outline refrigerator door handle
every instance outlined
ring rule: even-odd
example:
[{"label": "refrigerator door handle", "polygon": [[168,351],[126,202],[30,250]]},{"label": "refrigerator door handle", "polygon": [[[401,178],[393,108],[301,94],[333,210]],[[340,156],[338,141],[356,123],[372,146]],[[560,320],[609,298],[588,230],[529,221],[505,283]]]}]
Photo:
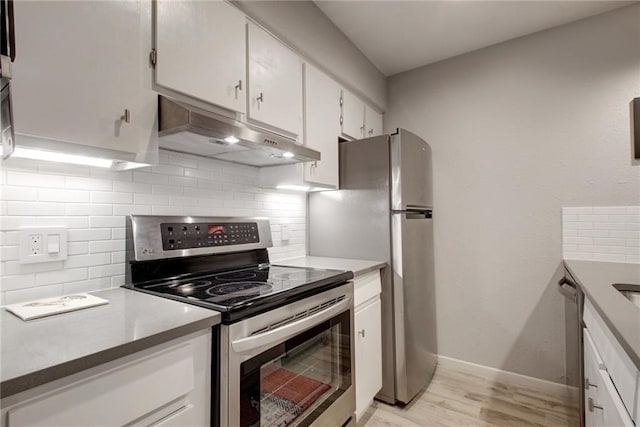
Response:
[{"label": "refrigerator door handle", "polygon": [[427,209],[415,210],[410,209],[408,210],[397,211],[395,210],[391,212],[394,214],[405,214],[407,219],[429,219],[433,218],[433,212],[431,209]]}]

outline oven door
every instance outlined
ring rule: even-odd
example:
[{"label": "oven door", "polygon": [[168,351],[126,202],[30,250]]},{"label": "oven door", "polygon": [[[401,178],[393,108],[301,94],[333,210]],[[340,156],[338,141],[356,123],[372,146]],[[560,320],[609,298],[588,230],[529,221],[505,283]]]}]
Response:
[{"label": "oven door", "polygon": [[348,422],[355,412],[355,395],[353,383],[353,284],[348,284],[222,328],[222,348],[228,348],[227,355],[222,354],[221,425],[247,427],[327,425],[340,426]]}]

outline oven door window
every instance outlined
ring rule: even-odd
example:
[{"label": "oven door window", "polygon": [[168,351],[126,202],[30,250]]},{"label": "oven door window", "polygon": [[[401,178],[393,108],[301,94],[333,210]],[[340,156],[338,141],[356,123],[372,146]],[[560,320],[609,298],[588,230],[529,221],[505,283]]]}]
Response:
[{"label": "oven door window", "polygon": [[349,312],[345,312],[294,337],[246,361],[241,364],[241,387],[240,418],[242,427],[257,426],[264,427],[279,426],[308,425],[344,393],[351,385],[351,362],[350,319]]}]

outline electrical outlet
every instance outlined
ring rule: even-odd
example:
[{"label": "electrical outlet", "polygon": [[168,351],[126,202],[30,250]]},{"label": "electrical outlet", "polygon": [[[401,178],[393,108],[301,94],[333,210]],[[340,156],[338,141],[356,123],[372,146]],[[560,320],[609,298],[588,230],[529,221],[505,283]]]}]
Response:
[{"label": "electrical outlet", "polygon": [[29,242],[29,252],[30,256],[34,256],[41,255],[42,253],[42,235],[40,234],[32,234],[28,237],[30,237]]},{"label": "electrical outlet", "polygon": [[67,230],[65,226],[56,226],[54,227],[24,227],[20,229],[19,263],[23,264],[49,262],[65,260],[67,257]]},{"label": "electrical outlet", "polygon": [[282,224],[281,227],[281,240],[284,241],[288,241],[290,238],[290,229],[288,224]]}]

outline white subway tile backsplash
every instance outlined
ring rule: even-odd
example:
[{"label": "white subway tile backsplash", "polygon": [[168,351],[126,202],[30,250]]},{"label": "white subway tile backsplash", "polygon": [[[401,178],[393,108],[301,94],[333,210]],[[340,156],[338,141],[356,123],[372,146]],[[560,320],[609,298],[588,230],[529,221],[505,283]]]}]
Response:
[{"label": "white subway tile backsplash", "polygon": [[55,271],[36,273],[35,277],[36,285],[45,285],[68,282],[83,280],[87,278],[87,268],[66,268],[64,269]]},{"label": "white subway tile backsplash", "polygon": [[90,267],[88,270],[89,278],[108,277],[119,275],[123,275],[125,270],[124,262],[117,264],[113,264],[101,266]]},{"label": "white subway tile backsplash", "polygon": [[73,282],[63,283],[63,293],[64,295],[89,292],[104,289],[109,289],[111,286],[111,282],[110,278],[106,277],[104,278],[100,278]]},{"label": "white subway tile backsplash", "polygon": [[88,191],[76,190],[45,189],[39,189],[38,196],[40,201],[63,202],[90,202],[90,194]]},{"label": "white subway tile backsplash", "polygon": [[165,205],[169,203],[169,196],[165,195],[143,194],[134,194],[133,204],[152,205]]},{"label": "white subway tile backsplash", "polygon": [[38,174],[36,170],[31,173],[26,173],[11,171],[7,171],[7,181],[8,185],[33,187],[38,188],[64,188],[65,179],[64,176],[49,175],[43,174]]},{"label": "white subway tile backsplash", "polygon": [[198,157],[196,156],[184,154],[174,153],[168,153],[168,157],[167,161],[169,164],[191,168],[198,168]]},{"label": "white subway tile backsplash", "polygon": [[33,188],[17,187],[3,186],[0,192],[0,200],[17,201],[38,201],[38,193],[37,189]]},{"label": "white subway tile backsplash", "polygon": [[75,177],[67,176],[65,179],[66,185],[65,183],[66,188],[75,189],[90,190],[113,191],[113,181],[109,179],[101,178],[93,178]]},{"label": "white subway tile backsplash", "polygon": [[134,172],[134,181],[143,183],[154,184],[168,184],[168,176],[159,173],[141,172]]},{"label": "white subway tile backsplash", "polygon": [[0,291],[7,291],[26,288],[33,287],[35,284],[35,274],[25,274],[21,275],[5,276],[0,277]]},{"label": "white subway tile backsplash", "polygon": [[113,205],[113,214],[116,216],[123,216],[137,214],[142,215],[146,215],[151,214],[151,206],[147,205]]},{"label": "white subway tile backsplash", "polygon": [[44,263],[38,264],[21,264],[17,261],[8,261],[2,263],[0,268],[2,269],[2,275],[26,275],[34,273],[59,270],[63,268],[63,261],[51,262]]},{"label": "white subway tile backsplash", "polygon": [[[166,205],[164,206],[161,205],[157,206],[152,206],[152,215],[165,215],[169,216],[174,215],[181,215],[185,213],[184,208],[180,206],[170,205]],[[193,212],[190,208],[188,212]],[[198,215],[200,214],[193,213],[193,215]]]},{"label": "white subway tile backsplash", "polygon": [[565,259],[577,259],[601,261],[640,263],[640,206],[608,206],[606,207],[573,207],[563,208],[563,255]]},{"label": "white subway tile backsplash", "polygon": [[[151,167],[151,171],[155,174],[167,175],[171,175],[184,176],[184,168],[179,166],[163,164]],[[161,183],[166,181],[166,177],[159,181],[153,181],[153,183]],[[140,179],[139,178],[136,180],[141,181]],[[145,178],[142,181],[145,182],[144,180]]]},{"label": "white subway tile backsplash", "polygon": [[89,246],[87,242],[68,242],[67,247],[68,254],[69,256],[74,255],[88,254],[88,248]]},{"label": "white subway tile backsplash", "polygon": [[131,204],[133,201],[133,194],[129,193],[121,192],[91,192],[91,202],[94,203],[124,204]]},{"label": "white subway tile backsplash", "polygon": [[76,229],[74,230],[68,230],[67,237],[69,242],[83,241],[104,240],[111,238],[111,229]]},{"label": "white subway tile backsplash", "polygon": [[66,215],[111,215],[113,212],[113,208],[111,204],[77,204],[75,203],[69,204],[69,202],[66,206]]},{"label": "white subway tile backsplash", "polygon": [[[151,184],[142,183],[136,182],[127,182],[113,181],[113,188],[114,192],[130,193],[141,194],[147,194],[151,193],[152,188]],[[129,201],[125,203],[130,203]]]},{"label": "white subway tile backsplash", "polygon": [[104,240],[102,241],[89,242],[89,252],[93,254],[94,253],[110,252],[121,251],[125,250],[125,240]]},{"label": "white subway tile backsplash", "polygon": [[[106,171],[101,169],[34,161],[5,162],[0,173],[0,250],[2,261],[0,265],[0,305],[69,293],[90,291],[124,285],[125,243],[125,216],[132,213],[167,215],[220,216],[265,216],[270,218],[275,247],[268,249],[273,261],[305,255],[306,196],[260,188],[258,169],[195,156],[160,151],[160,165],[135,171]],[[40,264],[21,264],[16,260],[20,226],[66,225],[68,229],[68,257],[66,261]],[[290,225],[290,240],[280,241],[280,226],[283,222]],[[634,235],[596,235],[604,238],[635,239]],[[597,213],[581,209],[573,213],[577,225],[578,215],[592,215]],[[577,235],[578,226],[573,231],[565,230],[563,234],[574,233],[571,237],[596,237]],[[625,228],[622,222],[622,231],[639,232],[640,228]],[[634,214],[625,210],[625,215]]]},{"label": "white subway tile backsplash", "polygon": [[[98,265],[102,265],[111,263],[111,258],[109,253],[99,253],[97,254],[92,254],[74,255],[68,256],[67,260],[65,260],[64,265],[65,268],[73,268],[93,266]],[[95,243],[100,243],[98,242],[90,242],[89,246]],[[102,242],[108,242],[107,240]]]},{"label": "white subway tile backsplash", "polygon": [[[125,216],[93,216],[89,218],[90,227],[95,228],[100,228],[125,227]],[[114,205],[114,209],[118,205]]]},{"label": "white subway tile backsplash", "polygon": [[111,234],[112,232],[111,238],[114,239],[125,239],[126,233],[126,229],[124,228],[113,228]]},{"label": "white subway tile backsplash", "polygon": [[65,215],[65,203],[52,203],[30,202],[15,202],[11,201],[7,203],[7,215],[33,216],[42,215]]}]

